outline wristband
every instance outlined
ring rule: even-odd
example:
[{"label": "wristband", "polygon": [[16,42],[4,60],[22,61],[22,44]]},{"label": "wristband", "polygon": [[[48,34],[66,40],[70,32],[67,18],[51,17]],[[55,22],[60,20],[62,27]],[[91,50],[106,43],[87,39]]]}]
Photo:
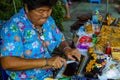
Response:
[{"label": "wristband", "polygon": [[46,59],[46,65],[44,66],[48,66],[48,58],[44,58]]},{"label": "wristband", "polygon": [[67,46],[63,48],[63,53],[65,50],[66,49],[72,49],[68,46]]}]

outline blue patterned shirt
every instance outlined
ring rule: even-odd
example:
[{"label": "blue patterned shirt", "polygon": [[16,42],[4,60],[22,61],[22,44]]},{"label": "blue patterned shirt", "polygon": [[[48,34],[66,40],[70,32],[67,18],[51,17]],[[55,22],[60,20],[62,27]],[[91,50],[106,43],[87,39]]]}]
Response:
[{"label": "blue patterned shirt", "polygon": [[[28,59],[37,58],[50,58],[51,56],[51,52],[53,51],[55,47],[58,47],[61,42],[65,40],[65,39],[63,35],[57,27],[55,23],[55,22],[51,16],[47,19],[47,21],[43,24],[42,28],[43,32],[43,34],[40,38],[37,31],[33,26],[33,25],[26,16],[24,9],[22,8],[19,12],[12,17],[11,18],[11,19],[4,24],[1,31],[1,36],[3,40],[2,42],[1,49],[1,56],[15,56]],[[36,68],[38,69],[25,70],[21,71],[14,71],[6,70],[7,73],[12,79],[17,80],[42,80],[46,77],[48,77],[52,75],[52,71],[49,69],[44,70],[40,68]],[[42,41],[46,42],[46,41],[50,43],[47,48],[42,45]]]}]

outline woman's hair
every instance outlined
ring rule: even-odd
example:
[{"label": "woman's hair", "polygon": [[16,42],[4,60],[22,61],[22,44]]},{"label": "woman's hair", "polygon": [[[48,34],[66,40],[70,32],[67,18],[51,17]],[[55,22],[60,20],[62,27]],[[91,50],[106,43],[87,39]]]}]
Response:
[{"label": "woman's hair", "polygon": [[57,1],[58,0],[23,0],[24,4],[27,4],[28,8],[28,10],[32,10],[43,6],[47,6],[51,7],[54,6]]}]

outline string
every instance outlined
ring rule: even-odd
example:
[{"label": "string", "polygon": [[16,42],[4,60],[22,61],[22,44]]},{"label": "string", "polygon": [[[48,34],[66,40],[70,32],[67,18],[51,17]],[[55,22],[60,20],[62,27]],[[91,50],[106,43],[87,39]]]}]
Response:
[{"label": "string", "polygon": [[13,4],[15,12],[16,14],[17,12],[16,5],[15,4],[15,0],[13,0]]}]

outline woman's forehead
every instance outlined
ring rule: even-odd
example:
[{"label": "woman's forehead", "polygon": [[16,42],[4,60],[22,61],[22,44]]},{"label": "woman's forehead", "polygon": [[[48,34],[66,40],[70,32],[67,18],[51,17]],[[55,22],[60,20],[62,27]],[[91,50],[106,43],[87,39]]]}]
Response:
[{"label": "woman's forehead", "polygon": [[52,7],[46,6],[41,6],[43,7],[39,7],[34,10],[41,10],[52,9]]}]

